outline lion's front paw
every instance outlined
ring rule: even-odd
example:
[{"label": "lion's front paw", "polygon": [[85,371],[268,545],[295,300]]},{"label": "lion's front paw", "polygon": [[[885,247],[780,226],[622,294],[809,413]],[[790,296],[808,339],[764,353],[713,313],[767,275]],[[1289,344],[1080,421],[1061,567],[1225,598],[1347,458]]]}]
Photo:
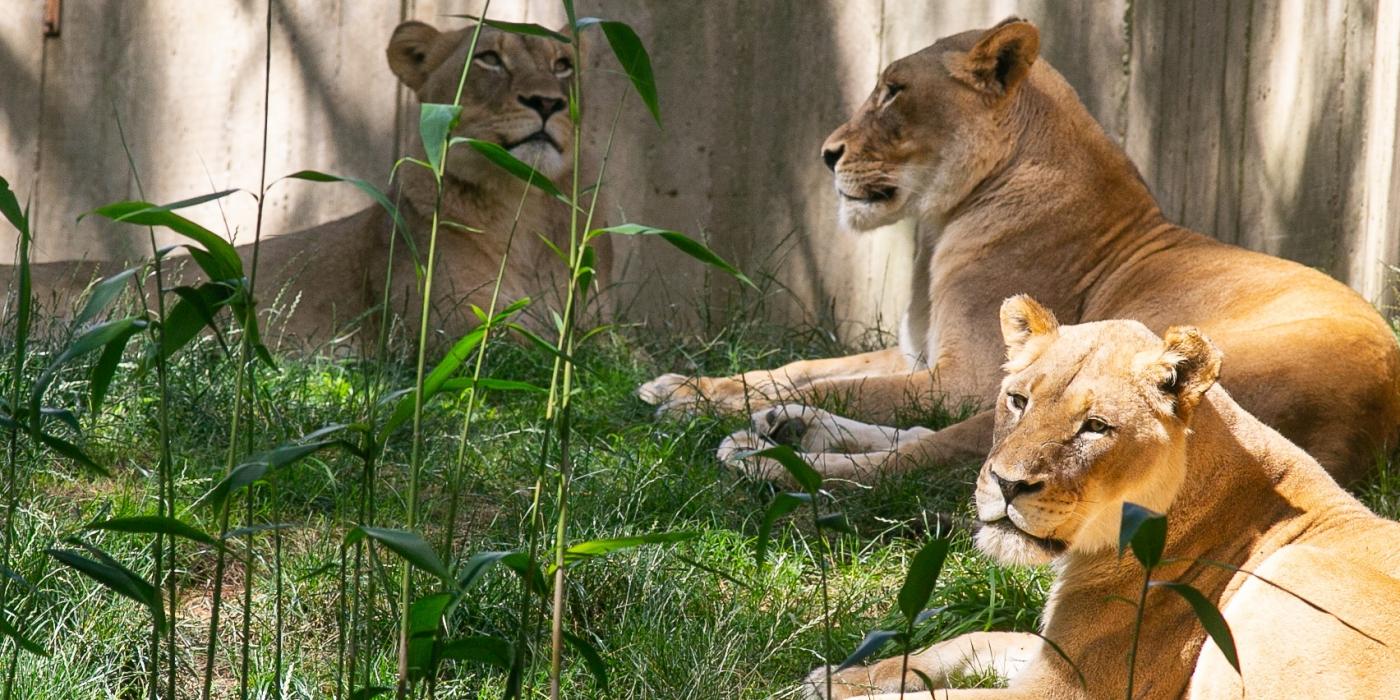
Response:
[{"label": "lion's front paw", "polygon": [[674,373],[668,373],[660,376],[640,386],[636,393],[639,398],[650,405],[662,406],[666,403],[676,399],[683,400],[694,397],[698,392],[694,391],[697,379]]},{"label": "lion's front paw", "polygon": [[787,471],[776,461],[765,457],[743,456],[747,453],[762,450],[773,446],[772,442],[759,434],[746,430],[733,433],[722,441],[717,451],[719,462],[737,469],[751,478],[774,481],[783,481],[788,479]]},{"label": "lion's front paw", "polygon": [[799,404],[780,404],[755,413],[751,417],[753,431],[768,438],[774,442],[792,446],[803,452],[844,452],[845,440],[840,419],[826,410]]},{"label": "lion's front paw", "polygon": [[[866,667],[857,667],[837,672],[834,666],[821,666],[813,670],[803,682],[801,687],[802,697],[808,700],[844,700],[850,698],[858,698],[875,693],[881,692],[881,688],[873,682]],[[827,694],[826,677],[829,670],[831,674],[831,694]]]}]

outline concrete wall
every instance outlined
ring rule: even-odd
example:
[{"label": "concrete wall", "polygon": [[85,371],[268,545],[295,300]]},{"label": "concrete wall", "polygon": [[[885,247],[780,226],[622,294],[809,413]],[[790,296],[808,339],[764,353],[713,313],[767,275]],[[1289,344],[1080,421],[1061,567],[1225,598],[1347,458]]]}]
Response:
[{"label": "concrete wall", "polygon": [[[837,323],[848,338],[872,326],[893,329],[904,301],[912,232],[908,224],[861,236],[838,231],[829,179],[816,154],[822,140],[866,96],[883,64],[948,34],[1017,14],[1034,20],[1043,30],[1043,55],[1065,74],[1106,129],[1128,149],[1171,217],[1224,239],[1321,267],[1379,301],[1391,282],[1387,266],[1400,260],[1400,173],[1395,154],[1400,83],[1400,3],[1395,0],[964,1],[882,0],[579,1],[580,12],[624,19],[636,28],[652,50],[665,124],[658,129],[632,96],[624,106],[609,177],[615,216],[697,234],[747,271],[772,273],[778,291],[767,302],[792,321]],[[120,114],[148,200],[167,201],[227,187],[257,188],[262,108],[263,0],[66,0],[61,37],[41,37],[42,0],[15,0],[0,29],[0,173],[33,199],[41,260],[125,257],[145,248],[145,232],[74,217],[100,203],[138,196],[116,129]],[[460,21],[440,15],[478,12],[479,0],[275,0],[269,176],[312,168],[383,182],[397,150],[416,136],[415,110],[384,64],[382,49],[396,22],[413,17],[451,27]],[[732,287],[654,241],[628,241],[624,288],[637,299],[635,312],[659,322],[695,320],[694,296],[725,302]],[[282,182],[270,193],[266,232],[300,229],[367,204],[349,187]],[[599,146],[619,99],[630,89],[620,76],[594,69],[589,92],[590,143]],[[190,213],[219,231],[225,218],[242,241],[252,236],[254,200],[244,194]],[[553,0],[496,0],[491,15],[561,25],[562,12]],[[611,71],[613,60],[600,42],[589,63]]]}]

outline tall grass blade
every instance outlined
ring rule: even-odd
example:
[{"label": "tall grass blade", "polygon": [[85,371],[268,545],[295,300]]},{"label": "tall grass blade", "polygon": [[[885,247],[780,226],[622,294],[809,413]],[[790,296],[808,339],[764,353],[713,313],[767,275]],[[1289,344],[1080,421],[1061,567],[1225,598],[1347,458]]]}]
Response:
[{"label": "tall grass blade", "polygon": [[476,15],[464,14],[450,14],[445,16],[484,22],[488,26],[511,33],[552,39],[564,43],[571,43],[571,39],[567,36],[534,23],[511,22],[491,19],[484,19]]},{"label": "tall grass blade", "polygon": [[591,17],[577,19],[575,25],[580,30],[596,24],[600,26],[614,54],[657,124],[661,125],[659,99],[649,56],[639,37],[628,24],[618,21],[612,21]]},{"label": "tall grass blade", "polygon": [[563,637],[584,659],[585,665],[593,676],[596,683],[605,693],[608,689],[608,676],[607,665],[599,651],[590,642],[575,634],[564,630]]},{"label": "tall grass blade", "polygon": [[82,528],[89,531],[96,530],[138,534],[162,534],[179,537],[214,547],[223,547],[223,543],[207,533],[183,521],[165,516],[131,516],[90,523]]},{"label": "tall grass blade", "polygon": [[1237,673],[1240,673],[1240,663],[1230,628],[1220,612],[1201,592],[1188,584],[1171,581],[1159,581],[1151,583],[1155,587],[1162,587],[1174,591],[1188,603],[1208,634]]},{"label": "tall grass blade", "polygon": [[124,566],[93,548],[88,549],[104,561],[96,561],[71,550],[53,549],[44,550],[47,554],[62,563],[76,570],[116,593],[139,603],[149,609],[158,627],[164,628],[164,612],[161,602],[160,590]]},{"label": "tall grass blade", "polygon": [[588,236],[593,237],[606,233],[633,236],[658,236],[694,259],[724,271],[750,287],[757,288],[751,279],[700,242],[693,239],[680,232],[636,224],[623,224],[594,230]]},{"label": "tall grass blade", "polygon": [[524,182],[567,204],[572,204],[569,199],[550,179],[539,173],[532,167],[517,158],[501,146],[493,142],[463,137],[457,137],[452,140],[454,144],[464,143],[493,163]]}]

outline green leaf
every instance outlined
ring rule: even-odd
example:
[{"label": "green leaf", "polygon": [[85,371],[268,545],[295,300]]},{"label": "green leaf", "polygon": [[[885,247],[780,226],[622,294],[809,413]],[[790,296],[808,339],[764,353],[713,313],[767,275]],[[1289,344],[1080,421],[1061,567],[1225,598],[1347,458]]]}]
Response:
[{"label": "green leaf", "polygon": [[74,318],[71,324],[75,327],[82,327],[101,313],[114,301],[127,286],[140,267],[133,267],[110,276],[93,285],[83,308]]},{"label": "green leaf", "polygon": [[463,590],[468,589],[491,568],[505,558],[518,553],[511,551],[488,551],[474,554],[464,563],[462,572],[458,577],[458,587]]},{"label": "green leaf", "polygon": [[838,667],[835,671],[839,672],[858,664],[876,652],[892,639],[898,639],[903,637],[902,633],[888,630],[874,630],[869,632],[857,647]]},{"label": "green leaf", "polygon": [[757,288],[755,284],[745,275],[732,265],[716,254],[703,244],[686,236],[680,232],[635,224],[624,224],[594,230],[588,235],[592,237],[605,233],[625,235],[652,235],[661,237],[673,246],[695,259],[724,271],[750,287]]},{"label": "green leaf", "polygon": [[898,595],[898,605],[907,622],[912,626],[917,618],[927,605],[935,586],[948,552],[949,542],[947,538],[938,537],[929,539],[913,557],[903,585]]},{"label": "green leaf", "polygon": [[26,213],[22,210],[15,194],[11,189],[9,184],[4,178],[0,176],[0,212],[21,234],[27,238],[29,233],[29,226]]},{"label": "green leaf", "polygon": [[444,171],[444,160],[449,135],[456,126],[460,118],[462,110],[460,105],[429,103],[425,102],[420,105],[420,135],[426,155],[435,175],[440,176]]},{"label": "green leaf", "polygon": [[597,684],[605,692],[608,688],[607,666],[598,650],[588,641],[577,635],[564,630],[563,635],[572,647],[584,658],[585,664],[594,677]]},{"label": "green leaf", "polygon": [[[672,543],[694,539],[702,533],[691,531],[677,531],[590,540],[571,545],[566,550],[564,556],[565,565],[611,554],[615,552],[650,544],[659,544]],[[549,573],[553,572],[552,566]]]},{"label": "green leaf", "polygon": [[132,335],[147,327],[147,321],[136,318],[127,318],[107,322],[92,327],[70,343],[64,351],[36,378],[30,397],[30,417],[37,433],[42,397],[61,369],[74,359],[100,348],[115,344],[124,345]]},{"label": "green leaf", "polygon": [[159,590],[127,568],[98,550],[88,548],[103,561],[96,561],[71,550],[49,549],[44,551],[58,561],[76,570],[116,593],[142,604],[150,610],[158,627],[164,628],[164,615]]},{"label": "green leaf", "polygon": [[[411,237],[407,236],[408,228],[398,208],[383,191],[367,181],[360,179],[343,177],[312,170],[303,170],[286,176],[281,179],[297,179],[321,183],[340,182],[349,183],[368,195],[386,211],[392,218],[398,231],[402,232],[411,242]],[[411,251],[414,255],[416,260],[416,251]]]},{"label": "green leaf", "polygon": [[504,31],[517,34],[549,38],[566,44],[571,42],[569,37],[534,23],[524,23],[512,22],[490,19],[484,19],[479,16],[467,14],[450,14],[445,16],[484,22],[488,26]]},{"label": "green leaf", "polygon": [[42,645],[25,635],[16,627],[0,616],[0,633],[9,638],[22,648],[37,656],[48,657],[49,653],[44,649]]},{"label": "green leaf", "polygon": [[382,695],[387,695],[394,692],[394,688],[385,686],[367,686],[356,689],[349,695],[350,700],[371,700]]},{"label": "green leaf", "polygon": [[[196,287],[182,286],[170,290],[180,298],[174,305],[168,308],[161,329],[159,344],[160,359],[168,359],[190,342],[206,327],[212,330],[226,355],[229,350],[216,320],[217,313],[232,300],[235,291],[227,285],[219,282],[206,282]],[[154,359],[156,353],[151,353],[147,361]]]},{"label": "green leaf", "polygon": [[820,516],[817,520],[817,525],[820,529],[839,532],[854,535],[858,534],[856,530],[844,513],[836,512],[832,512]]},{"label": "green leaf", "polygon": [[464,143],[493,163],[522,181],[567,204],[572,204],[569,200],[550,179],[541,174],[532,167],[517,158],[503,147],[495,143],[472,138],[460,138],[453,138],[453,143]]},{"label": "green leaf", "polygon": [[442,630],[442,618],[452,600],[452,595],[445,593],[436,593],[421,597],[411,603],[409,610],[409,630],[408,667],[410,679],[418,680],[429,676],[434,672],[436,665],[435,651],[438,636]]},{"label": "green leaf", "polygon": [[549,355],[574,365],[579,369],[585,369],[580,365],[569,354],[564,352],[532,331],[516,323],[511,323],[506,326],[511,330],[521,335],[532,345]]},{"label": "green leaf", "polygon": [[56,436],[39,431],[31,431],[30,434],[40,441],[39,442],[55,452],[76,462],[98,475],[104,477],[110,476],[108,470],[94,460],[76,445]]},{"label": "green leaf", "polygon": [[1135,556],[1146,569],[1153,569],[1160,563],[1165,544],[1167,529],[1167,517],[1135,504],[1124,501],[1120,526],[1119,553],[1120,558],[1130,544]]},{"label": "green leaf", "polygon": [[165,516],[131,516],[90,523],[84,526],[84,530],[99,530],[139,534],[161,534],[175,536],[219,548],[223,546],[216,538],[180,520]]},{"label": "green leaf", "polygon": [[489,664],[503,670],[509,670],[514,662],[514,646],[509,642],[490,636],[472,636],[450,640],[443,643],[439,652],[441,658],[462,661],[474,661]]},{"label": "green leaf", "polygon": [[1173,581],[1155,581],[1150,585],[1168,588],[1181,596],[1191,607],[1208,634],[1233,668],[1239,673],[1240,665],[1232,634],[1227,623],[1215,605],[1196,589],[1187,584]]},{"label": "green leaf", "polygon": [[95,214],[115,221],[144,226],[158,226],[166,228],[194,241],[202,246],[206,255],[199,255],[191,248],[191,255],[212,280],[225,280],[243,278],[242,262],[233,246],[219,236],[199,225],[172,212],[167,208],[140,201],[128,201],[106,205],[84,215]]},{"label": "green leaf", "polygon": [[547,393],[547,389],[527,382],[484,377],[478,380],[477,384],[480,389],[495,391],[537,393]]},{"label": "green leaf", "polygon": [[803,504],[812,502],[812,495],[805,493],[784,492],[777,495],[766,511],[760,527],[755,550],[756,565],[761,575],[764,566],[772,529],[777,519],[792,512]]},{"label": "green leaf", "polygon": [[[457,341],[444,357],[429,373],[424,379],[423,386],[424,405],[434,397],[485,337],[484,327],[478,326]],[[416,389],[409,389],[399,400],[394,410],[384,424],[379,433],[379,443],[384,443],[392,433],[412,418],[415,407]]]},{"label": "green leaf", "polygon": [[590,17],[579,19],[576,24],[580,30],[594,24],[600,25],[619,63],[627,74],[634,87],[659,127],[661,123],[658,96],[651,64],[647,51],[635,31],[628,25],[619,21],[610,21]]},{"label": "green leaf", "polygon": [[207,493],[195,502],[194,507],[210,504],[216,512],[221,512],[232,494],[261,480],[271,471],[291,465],[327,447],[338,444],[339,440],[321,440],[313,442],[284,444],[266,452],[255,455],[246,462],[235,467],[217,484]]},{"label": "green leaf", "polygon": [[811,495],[820,491],[823,480],[820,474],[814,469],[791,447],[787,445],[777,445],[762,450],[743,452],[735,455],[735,459],[768,458],[778,462],[790,473],[798,485]]},{"label": "green leaf", "polygon": [[917,676],[924,685],[926,689],[931,695],[933,691],[938,689],[938,685],[924,672],[914,668],[909,668],[910,672]]},{"label": "green leaf", "polygon": [[345,537],[344,543],[348,546],[367,538],[377,541],[415,567],[438,578],[449,585],[454,583],[450,572],[429,544],[417,533],[405,530],[364,526],[353,528]]}]

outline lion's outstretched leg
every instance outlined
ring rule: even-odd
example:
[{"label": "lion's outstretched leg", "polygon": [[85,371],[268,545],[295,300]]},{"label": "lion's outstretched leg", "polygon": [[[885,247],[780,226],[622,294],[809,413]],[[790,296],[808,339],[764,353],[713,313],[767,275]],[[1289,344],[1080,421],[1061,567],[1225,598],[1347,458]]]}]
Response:
[{"label": "lion's outstretched leg", "polygon": [[[990,672],[1009,682],[1030,665],[1037,656],[1042,643],[1037,636],[1027,633],[1003,632],[977,632],[963,635],[934,645],[909,657],[908,672],[904,680],[904,689],[908,691],[924,690],[924,682],[912,671],[918,671],[928,676],[938,688],[944,688],[956,677]],[[882,697],[881,693],[899,693],[903,658],[893,657],[868,666],[857,667],[833,674],[833,699],[840,699],[865,696]],[[804,681],[803,688],[809,698],[825,699],[825,669],[817,668]],[[921,697],[915,694],[906,694],[906,698]],[[992,697],[1015,697],[997,694]],[[936,697],[942,698],[945,693],[939,692]]]},{"label": "lion's outstretched leg", "polygon": [[[767,411],[761,412],[755,417],[778,430],[790,430],[791,421],[812,419],[816,428],[807,427],[799,438],[802,447],[801,456],[824,477],[868,482],[877,476],[901,473],[922,467],[980,460],[990,451],[994,411],[985,411],[966,420],[937,431],[918,428],[903,430],[866,424],[837,417],[818,409],[782,406],[771,422]],[[732,434],[721,443],[718,453],[719,460],[736,466],[755,478],[783,480],[787,472],[777,463],[766,458],[738,457],[745,452],[763,449],[775,443],[775,438],[753,430],[744,430]],[[806,450],[806,445],[826,446],[827,439],[832,446],[842,442],[860,451],[847,452]]]},{"label": "lion's outstretched leg", "polygon": [[817,380],[838,378],[853,379],[872,377],[905,377],[914,370],[906,355],[897,347],[883,350],[835,358],[797,361],[775,369],[751,371],[728,377],[690,377],[678,374],[663,375],[641,386],[637,394],[645,401],[658,407],[658,414],[682,414],[709,409],[730,413],[743,413],[784,402],[809,403],[805,388]]}]

